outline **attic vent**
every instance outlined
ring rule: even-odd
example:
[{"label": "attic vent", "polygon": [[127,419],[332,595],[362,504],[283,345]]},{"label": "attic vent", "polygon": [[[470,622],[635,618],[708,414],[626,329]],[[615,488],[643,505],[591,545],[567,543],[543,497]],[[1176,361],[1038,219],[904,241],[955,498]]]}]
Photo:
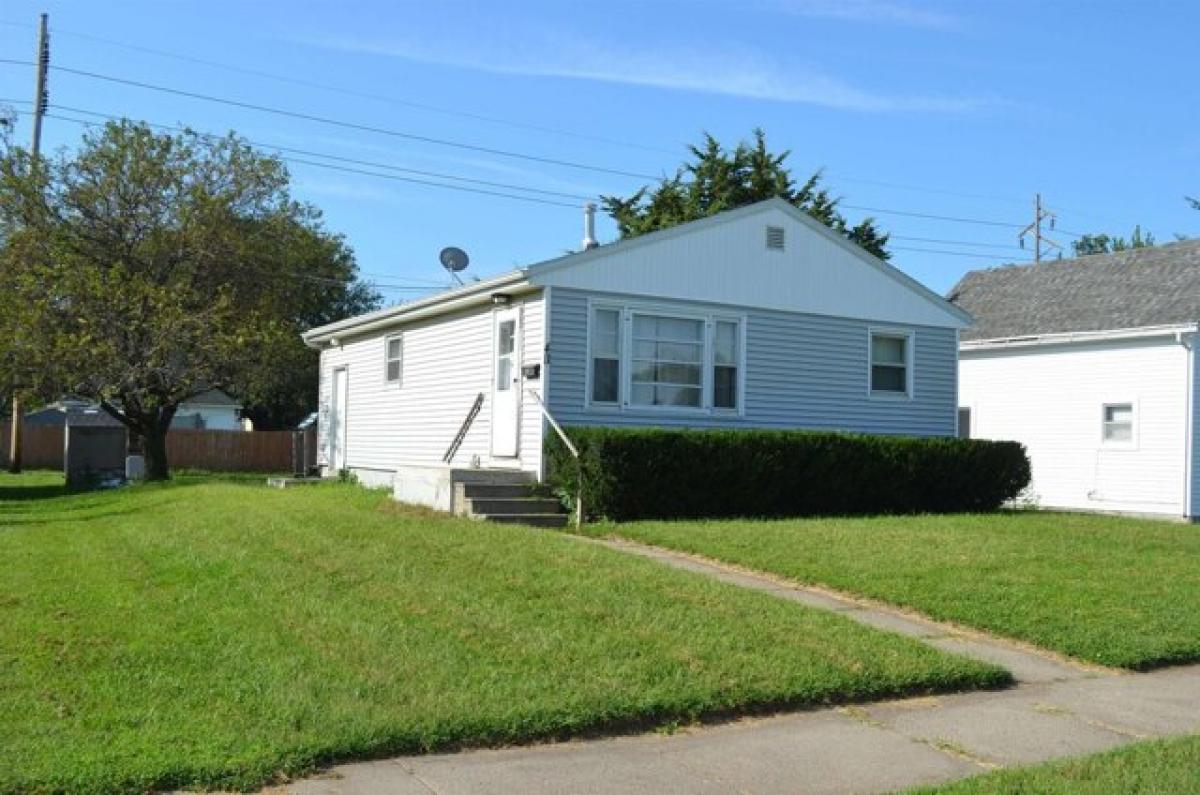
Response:
[{"label": "attic vent", "polygon": [[772,250],[777,250],[781,251],[785,249],[785,231],[783,227],[771,226],[766,226],[766,248]]}]

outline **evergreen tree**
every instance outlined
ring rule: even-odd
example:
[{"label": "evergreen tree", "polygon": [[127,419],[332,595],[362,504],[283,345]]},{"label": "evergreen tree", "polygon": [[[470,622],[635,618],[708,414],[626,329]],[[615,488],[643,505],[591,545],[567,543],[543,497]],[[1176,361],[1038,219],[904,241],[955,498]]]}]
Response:
[{"label": "evergreen tree", "polygon": [[873,218],[867,218],[852,227],[838,209],[839,200],[823,185],[823,173],[818,171],[797,185],[786,163],[791,151],[775,153],[768,150],[764,130],[755,129],[753,144],[740,143],[732,150],[727,150],[712,136],[706,133],[702,144],[689,146],[692,159],[655,187],[644,186],[629,197],[602,196],[603,208],[613,217],[623,238],[632,237],[706,217],[724,211],[771,198],[782,198],[881,259],[889,259],[887,250],[888,234],[878,228]]}]

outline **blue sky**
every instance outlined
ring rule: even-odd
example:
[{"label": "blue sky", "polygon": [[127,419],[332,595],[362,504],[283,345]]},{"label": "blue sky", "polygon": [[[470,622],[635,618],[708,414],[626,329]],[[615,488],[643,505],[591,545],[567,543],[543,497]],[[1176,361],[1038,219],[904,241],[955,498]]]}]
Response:
[{"label": "blue sky", "polygon": [[[0,58],[31,58],[37,12],[50,12],[54,64],[528,157],[519,158],[257,112],[58,72],[51,73],[52,114],[81,118],[84,110],[220,132],[232,129],[259,143],[550,192],[487,188],[570,205],[559,206],[434,187],[292,163],[296,194],[323,208],[329,228],[347,235],[364,273],[387,285],[388,300],[402,300],[447,280],[436,261],[439,248],[453,243],[471,252],[473,273],[482,276],[557,255],[579,245],[581,196],[632,192],[647,179],[541,162],[539,157],[649,176],[672,172],[703,130],[731,144],[763,126],[773,147],[790,149],[798,175],[825,167],[829,183],[849,206],[989,221],[989,225],[873,213],[894,238],[894,263],[936,290],[945,291],[966,270],[1029,257],[1016,244],[1016,226],[1030,221],[1035,191],[1059,214],[1060,243],[1083,231],[1127,232],[1138,222],[1165,242],[1177,234],[1200,235],[1200,214],[1185,205],[1184,194],[1200,195],[1200,83],[1195,76],[1195,31],[1200,30],[1200,3],[1104,2],[917,3],[906,0],[796,0],[492,3],[121,2],[99,3],[6,1],[0,11]],[[30,68],[0,64],[0,98],[27,100],[32,90]],[[77,123],[49,119],[43,145],[71,146],[83,131]],[[614,239],[614,226],[602,218],[600,239]],[[847,208],[852,220],[871,213]],[[17,136],[29,136],[23,116]]]}]

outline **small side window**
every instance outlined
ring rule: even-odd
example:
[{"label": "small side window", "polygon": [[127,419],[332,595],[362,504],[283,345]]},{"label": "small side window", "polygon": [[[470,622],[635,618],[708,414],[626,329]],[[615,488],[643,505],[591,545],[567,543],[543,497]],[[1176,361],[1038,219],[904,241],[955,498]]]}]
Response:
[{"label": "small side window", "polygon": [[387,383],[399,385],[402,375],[403,353],[403,338],[399,334],[385,338],[385,378]]},{"label": "small side window", "polygon": [[909,374],[910,336],[902,333],[872,333],[870,337],[870,390],[873,395],[884,395],[907,396],[909,392]]},{"label": "small side window", "polygon": [[1134,408],[1132,403],[1115,403],[1111,404],[1103,404],[1102,437],[1105,444],[1127,445],[1132,443],[1134,439]]}]

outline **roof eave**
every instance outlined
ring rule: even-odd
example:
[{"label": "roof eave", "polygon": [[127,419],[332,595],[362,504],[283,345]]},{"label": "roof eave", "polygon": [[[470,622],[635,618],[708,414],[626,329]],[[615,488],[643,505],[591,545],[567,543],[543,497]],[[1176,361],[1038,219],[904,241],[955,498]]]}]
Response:
[{"label": "roof eave", "polygon": [[991,350],[1056,345],[1083,344],[1097,342],[1164,337],[1200,332],[1200,324],[1193,322],[1118,329],[1061,332],[1021,335],[962,341],[959,346],[960,351]]},{"label": "roof eave", "polygon": [[490,293],[503,288],[528,285],[526,269],[518,269],[487,279],[442,292],[432,296],[317,327],[303,333],[301,337],[307,346],[318,349],[335,338],[356,335],[389,327],[408,321],[440,314],[487,300]]}]

